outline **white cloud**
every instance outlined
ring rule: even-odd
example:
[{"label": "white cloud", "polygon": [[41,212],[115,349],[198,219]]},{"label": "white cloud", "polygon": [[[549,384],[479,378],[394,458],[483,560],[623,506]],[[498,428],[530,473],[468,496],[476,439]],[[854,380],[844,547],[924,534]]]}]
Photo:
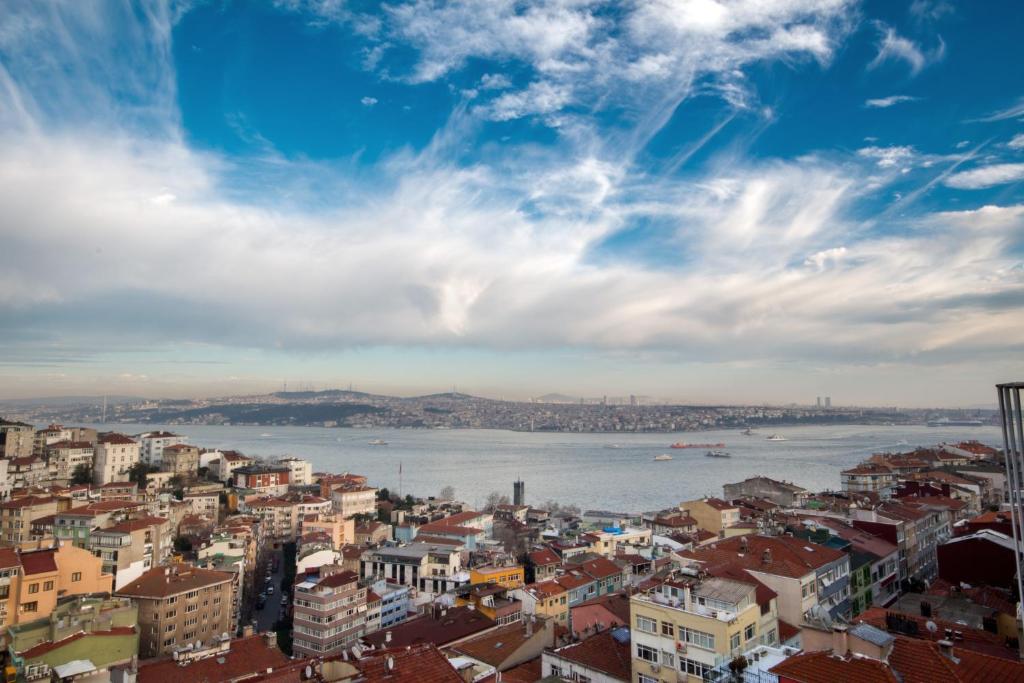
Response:
[{"label": "white cloud", "polygon": [[899,166],[905,166],[918,156],[912,146],[895,146],[887,147],[871,146],[857,150],[857,154],[862,157],[876,160],[878,167],[883,168],[891,168]]},{"label": "white cloud", "polygon": [[916,101],[921,99],[918,97],[903,95],[894,95],[882,98],[869,99],[865,101],[865,107],[870,108],[887,108],[900,103]]},{"label": "white cloud", "polygon": [[371,107],[378,103],[378,101],[376,98],[368,96],[363,96],[360,101],[363,106]]},{"label": "white cloud", "polygon": [[558,111],[570,101],[570,94],[568,88],[558,86],[542,81],[531,84],[527,89],[503,94],[485,107],[480,108],[488,118],[497,121],[506,121],[534,114],[547,114]]},{"label": "white cloud", "polygon": [[945,179],[944,184],[950,187],[958,189],[981,189],[1024,180],[1024,163],[1004,163],[985,166],[967,171],[956,173]]},{"label": "white cloud", "polygon": [[1004,109],[995,111],[983,117],[972,120],[976,122],[992,122],[1006,120],[1020,117],[1024,117],[1024,96],[1014,104]]},{"label": "white cloud", "polygon": [[1008,147],[1015,149],[1024,149],[1024,132],[1016,135],[1007,143]]},{"label": "white cloud", "polygon": [[941,60],[945,53],[945,45],[940,36],[938,40],[938,45],[933,50],[925,52],[914,42],[900,35],[892,28],[880,23],[878,25],[881,35],[876,56],[868,65],[869,70],[876,68],[887,61],[896,60],[905,62],[910,68],[911,75],[915,76],[927,65]]},{"label": "white cloud", "polygon": [[509,78],[503,74],[493,74],[487,73],[482,76],[480,80],[480,88],[486,90],[506,89],[512,86],[512,84]]}]

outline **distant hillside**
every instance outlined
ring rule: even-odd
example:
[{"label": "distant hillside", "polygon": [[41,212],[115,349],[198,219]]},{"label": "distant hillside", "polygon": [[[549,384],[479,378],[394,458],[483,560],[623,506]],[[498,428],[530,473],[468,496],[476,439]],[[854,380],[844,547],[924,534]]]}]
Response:
[{"label": "distant hillside", "polygon": [[380,413],[386,410],[372,405],[344,403],[321,403],[317,404],[292,404],[278,405],[256,404],[222,404],[178,411],[172,410],[159,410],[146,413],[146,422],[159,423],[194,422],[198,420],[218,417],[227,422],[236,423],[269,424],[318,425],[328,422],[344,423],[347,418],[354,416]]}]

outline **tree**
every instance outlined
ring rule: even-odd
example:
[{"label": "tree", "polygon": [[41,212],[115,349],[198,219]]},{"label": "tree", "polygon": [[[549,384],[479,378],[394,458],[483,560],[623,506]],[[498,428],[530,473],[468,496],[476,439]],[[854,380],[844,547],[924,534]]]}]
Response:
[{"label": "tree", "polygon": [[138,462],[129,469],[129,480],[137,484],[140,489],[146,488],[147,483],[147,475],[160,470],[156,467],[143,462]]},{"label": "tree", "polygon": [[509,497],[497,491],[493,491],[488,494],[485,500],[484,511],[489,512],[493,512],[498,505],[505,505],[509,504]]},{"label": "tree", "polygon": [[93,476],[92,468],[88,464],[82,463],[77,466],[73,471],[70,484],[77,485],[88,484],[92,482]]},{"label": "tree", "polygon": [[445,500],[453,500],[455,496],[455,489],[450,485],[445,485],[441,490],[439,495],[440,499]]},{"label": "tree", "polygon": [[377,499],[384,501],[390,500],[391,494],[387,488],[380,488],[377,493]]}]

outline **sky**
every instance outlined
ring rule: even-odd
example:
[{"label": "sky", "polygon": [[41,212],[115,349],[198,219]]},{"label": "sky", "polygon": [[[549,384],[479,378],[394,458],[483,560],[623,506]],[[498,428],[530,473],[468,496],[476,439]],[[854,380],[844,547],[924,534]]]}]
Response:
[{"label": "sky", "polygon": [[0,398],[111,393],[155,397],[218,396],[293,387],[340,387],[403,394],[451,390],[512,399],[557,392],[588,396],[633,394],[682,402],[807,403],[828,394],[836,405],[952,406],[993,404],[995,382],[1024,379],[1024,22],[1020,4],[830,0],[487,0],[114,2],[10,0],[0,12]]}]

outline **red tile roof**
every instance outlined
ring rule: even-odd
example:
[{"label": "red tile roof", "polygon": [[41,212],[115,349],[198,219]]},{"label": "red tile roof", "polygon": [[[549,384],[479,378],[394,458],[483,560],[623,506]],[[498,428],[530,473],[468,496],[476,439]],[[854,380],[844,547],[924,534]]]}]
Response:
[{"label": "red tile roof", "polygon": [[197,683],[225,683],[245,678],[247,674],[275,669],[289,665],[290,659],[276,647],[269,647],[263,635],[255,635],[245,638],[232,640],[228,652],[212,657],[196,660],[184,665],[169,657],[141,662],[138,668],[137,683],[179,683],[186,681]]},{"label": "red tile roof", "polygon": [[153,599],[160,599],[190,591],[233,581],[235,575],[231,573],[198,568],[187,565],[172,565],[165,567],[156,567],[144,573],[137,579],[115,592],[116,595]]},{"label": "red tile roof", "polygon": [[561,658],[601,672],[615,678],[625,681],[631,680],[631,658],[630,643],[627,638],[623,643],[613,637],[612,631],[605,631],[584,640],[555,650],[554,654]]},{"label": "red tile roof", "polygon": [[[717,565],[734,564],[748,570],[792,578],[798,578],[811,573],[816,569],[846,557],[842,552],[825,546],[809,544],[800,539],[789,537],[770,537],[754,535],[745,535],[726,539],[691,550],[680,550],[677,555],[702,562],[710,570]],[[770,558],[764,554],[770,551]]]},{"label": "red tile roof", "polygon": [[432,644],[423,644],[405,648],[393,648],[365,654],[356,664],[362,674],[359,680],[366,683],[463,683],[461,678],[442,653]]},{"label": "red tile roof", "polygon": [[114,432],[109,432],[105,433],[98,434],[98,443],[117,444],[135,444],[136,442],[126,435]]},{"label": "red tile roof", "polygon": [[905,620],[916,622],[918,629],[918,640],[937,641],[943,638],[945,629],[962,632],[963,640],[956,640],[957,648],[997,657],[1016,660],[1018,656],[1017,651],[1007,647],[1004,639],[995,634],[979,629],[970,628],[958,623],[933,617],[929,619],[939,627],[938,632],[933,634],[926,627],[927,618],[914,614],[874,607],[866,610],[854,618],[854,622],[863,622],[887,631],[887,614],[895,614]]},{"label": "red tile roof", "polygon": [[770,672],[798,683],[835,683],[839,681],[846,683],[901,683],[886,664],[870,659],[857,657],[840,658],[827,651],[796,654],[771,668]]},{"label": "red tile roof", "polygon": [[461,642],[450,649],[454,651],[495,667],[500,667],[515,651],[533,637],[527,636],[524,623],[515,622]]},{"label": "red tile roof", "polygon": [[784,643],[794,637],[800,634],[800,628],[789,623],[781,619],[778,619],[779,634],[780,642]]},{"label": "red tile roof", "polygon": [[379,631],[365,636],[364,641],[379,647],[384,645],[387,631],[392,634],[391,646],[396,648],[429,643],[441,646],[483,631],[495,626],[495,622],[478,611],[469,607],[448,608],[445,615],[438,614],[436,619],[432,614],[416,617],[388,629]]},{"label": "red tile roof", "polygon": [[56,572],[58,568],[56,563],[55,556],[56,551],[52,549],[26,552],[21,553],[20,557],[23,568],[26,575],[32,575],[52,572]]},{"label": "red tile roof", "polygon": [[552,550],[548,548],[544,548],[542,549],[530,552],[528,556],[531,564],[535,566],[544,566],[552,564],[561,564],[561,558]]}]

